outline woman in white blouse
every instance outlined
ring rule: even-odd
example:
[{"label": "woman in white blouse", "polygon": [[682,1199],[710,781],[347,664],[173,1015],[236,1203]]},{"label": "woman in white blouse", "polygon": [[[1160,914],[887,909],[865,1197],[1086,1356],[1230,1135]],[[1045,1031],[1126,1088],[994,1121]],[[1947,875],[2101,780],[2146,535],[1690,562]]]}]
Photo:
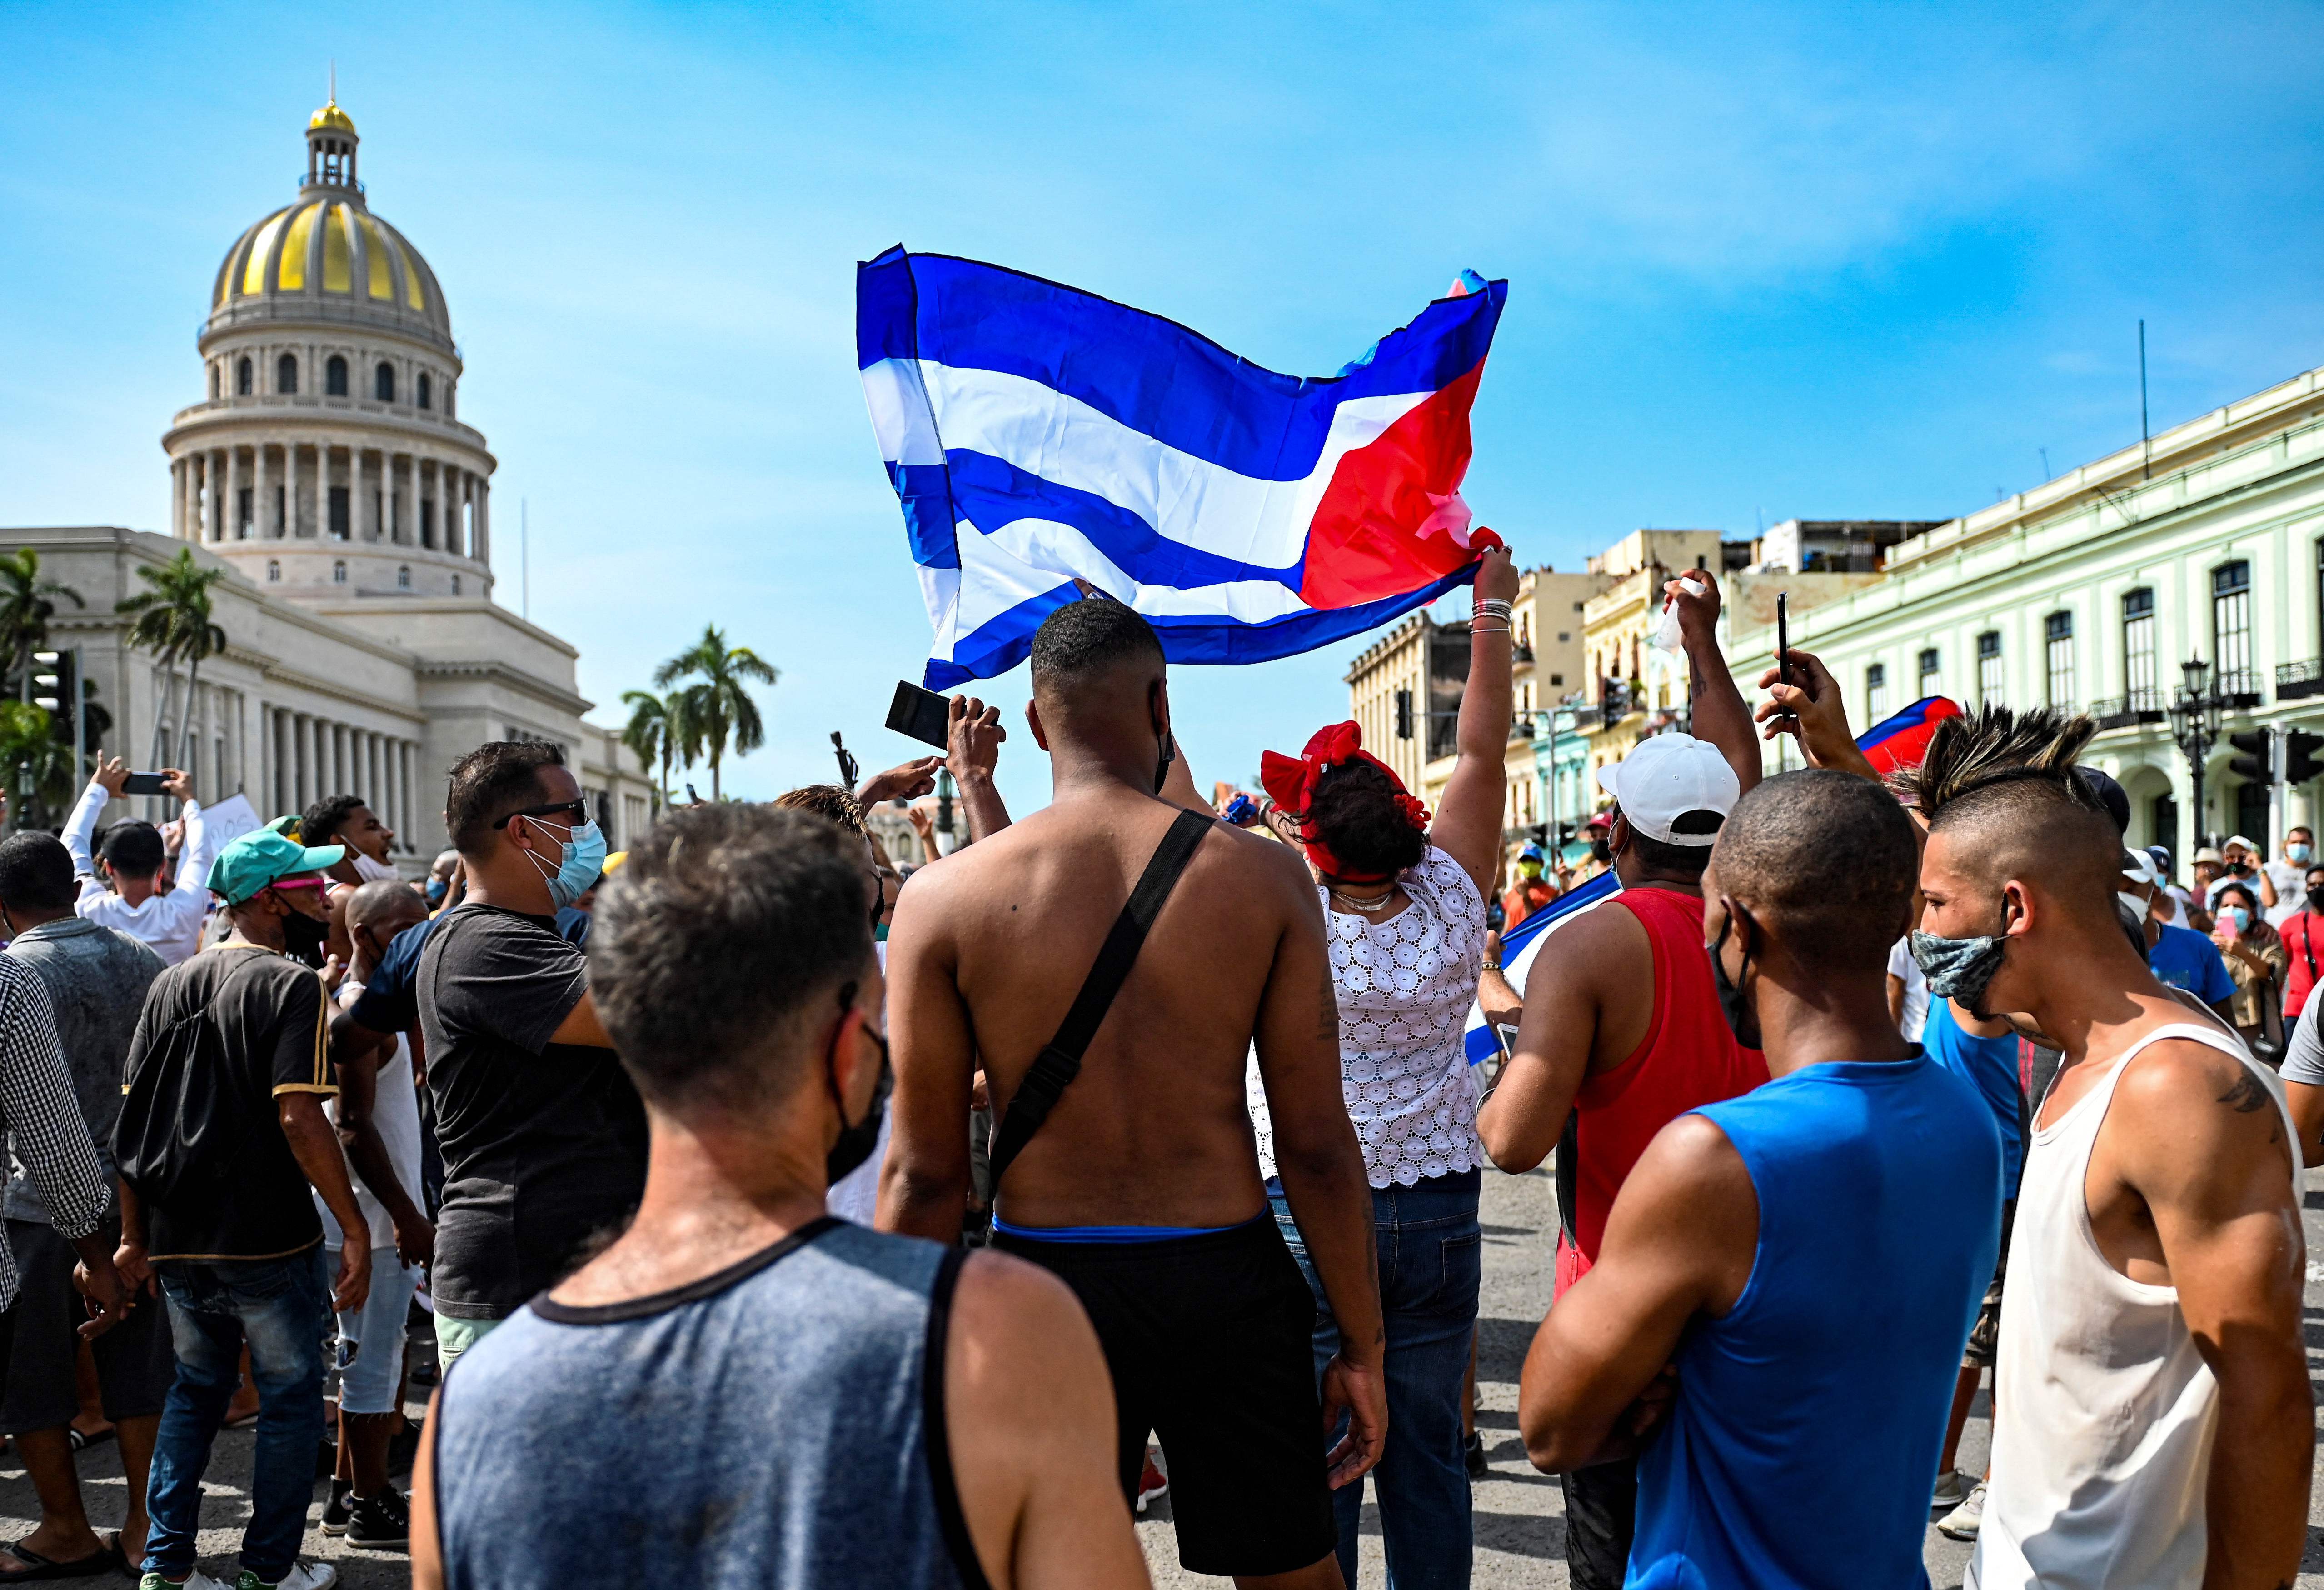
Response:
[{"label": "woman in white blouse", "polygon": [[[1476,1097],[1464,1054],[1462,1029],[1478,985],[1501,837],[1512,691],[1511,606],[1518,578],[1506,549],[1487,551],[1476,576],[1471,664],[1458,721],[1458,760],[1434,821],[1387,766],[1362,750],[1353,721],[1318,731],[1299,760],[1268,753],[1261,778],[1277,806],[1295,820],[1325,908],[1338,1007],[1344,1093],[1373,1187],[1390,1420],[1386,1451],[1372,1474],[1392,1590],[1433,1590],[1470,1585],[1472,1539],[1461,1408],[1478,1309],[1481,1240],[1478,1212],[1483,1152],[1475,1131]],[[1317,1371],[1337,1349],[1337,1329],[1276,1179],[1265,1099],[1254,1086],[1250,1105],[1276,1217],[1315,1292]],[[1353,1590],[1361,1483],[1333,1493],[1342,1576]]]}]

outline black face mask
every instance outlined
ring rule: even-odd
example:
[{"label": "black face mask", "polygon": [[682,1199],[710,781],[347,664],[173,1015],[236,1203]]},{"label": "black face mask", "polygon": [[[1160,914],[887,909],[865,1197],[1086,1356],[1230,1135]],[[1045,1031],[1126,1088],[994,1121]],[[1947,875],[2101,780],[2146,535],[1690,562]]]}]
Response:
[{"label": "black face mask", "polygon": [[283,918],[283,930],[287,952],[291,957],[318,969],[325,965],[325,948],[328,937],[328,924],[315,920],[293,909]]},{"label": "black face mask", "polygon": [[1760,1049],[1763,1039],[1754,1003],[1742,987],[1728,975],[1720,952],[1738,916],[1748,926],[1741,941],[1744,977],[1750,976],[1751,957],[1748,929],[1750,919],[1729,902],[1718,941],[1708,948],[1717,994],[1723,1015],[1738,1042],[1746,1049]]},{"label": "black face mask", "polygon": [[[826,1056],[825,1080],[841,1120],[841,1131],[826,1156],[826,1186],[835,1185],[866,1161],[874,1150],[893,1085],[892,1064],[886,1038],[866,1027],[865,1031],[879,1046],[882,1056],[881,1075],[872,1101],[859,1122],[848,1123],[845,1113],[845,1104],[837,1086],[833,1064],[836,1050]],[[857,986],[851,983],[844,987],[840,997],[843,1010],[852,1009]]]},{"label": "black face mask", "polygon": [[1610,864],[1611,858],[1610,847],[1605,838],[1594,837],[1589,841],[1589,852],[1593,860],[1601,864]]},{"label": "black face mask", "polygon": [[2312,913],[2324,914],[2324,885],[2307,890],[2306,897],[2307,908]]}]

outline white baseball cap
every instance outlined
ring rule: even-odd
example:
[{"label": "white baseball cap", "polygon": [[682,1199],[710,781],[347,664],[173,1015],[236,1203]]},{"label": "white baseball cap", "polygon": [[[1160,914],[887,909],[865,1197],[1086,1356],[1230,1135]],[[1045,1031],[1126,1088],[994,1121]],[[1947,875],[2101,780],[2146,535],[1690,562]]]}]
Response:
[{"label": "white baseball cap", "polygon": [[2222,848],[2240,847],[2255,855],[2258,854],[2258,846],[2247,838],[2241,836],[2234,836],[2226,840]]},{"label": "white baseball cap", "polygon": [[1618,763],[1598,771],[1599,786],[1614,798],[1630,826],[1648,838],[1673,845],[1708,847],[1715,842],[1716,833],[1691,834],[1673,832],[1672,823],[1683,813],[1706,810],[1726,817],[1741,796],[1738,780],[1721,753],[1711,744],[1683,733],[1668,732],[1639,741]]}]

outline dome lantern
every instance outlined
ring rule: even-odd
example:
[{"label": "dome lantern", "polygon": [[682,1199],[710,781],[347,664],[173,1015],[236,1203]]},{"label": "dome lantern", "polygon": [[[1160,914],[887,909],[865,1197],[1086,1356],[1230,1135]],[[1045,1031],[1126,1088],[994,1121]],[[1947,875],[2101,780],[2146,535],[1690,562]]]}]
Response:
[{"label": "dome lantern", "polygon": [[335,97],[311,116],[307,134],[309,157],[306,185],[356,189],[356,148],[360,140],[351,118],[336,103]]}]

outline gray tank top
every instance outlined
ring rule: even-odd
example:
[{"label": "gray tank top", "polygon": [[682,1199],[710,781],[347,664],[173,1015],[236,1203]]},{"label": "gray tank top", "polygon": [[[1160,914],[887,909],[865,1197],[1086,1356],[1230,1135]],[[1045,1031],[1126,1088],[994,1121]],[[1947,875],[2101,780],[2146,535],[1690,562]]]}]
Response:
[{"label": "gray tank top", "polygon": [[570,1308],[541,1296],[511,1317],[447,1373],[434,1428],[436,1499],[447,1584],[453,1590],[572,1590],[579,1585],[661,1584],[773,1590],[862,1585],[988,1590],[960,1511],[945,1434],[943,1371],[947,1317],[961,1252],[825,1218],[731,1268],[677,1290],[604,1308]]}]

